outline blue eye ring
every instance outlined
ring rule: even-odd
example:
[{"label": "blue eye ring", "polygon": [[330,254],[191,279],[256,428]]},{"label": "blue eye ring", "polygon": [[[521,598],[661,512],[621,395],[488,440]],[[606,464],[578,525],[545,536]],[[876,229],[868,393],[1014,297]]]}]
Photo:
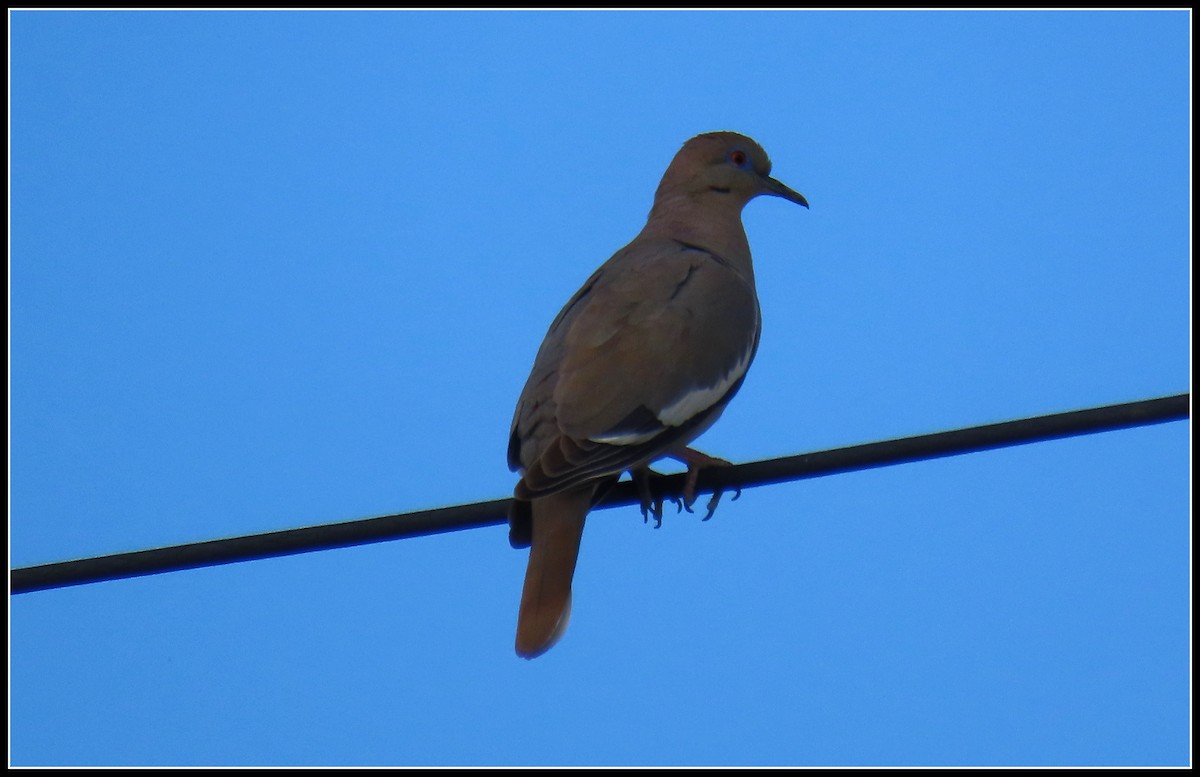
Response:
[{"label": "blue eye ring", "polygon": [[739,148],[735,148],[729,152],[727,159],[730,163],[739,168],[746,169],[750,167],[750,159],[748,154],[743,150]]}]

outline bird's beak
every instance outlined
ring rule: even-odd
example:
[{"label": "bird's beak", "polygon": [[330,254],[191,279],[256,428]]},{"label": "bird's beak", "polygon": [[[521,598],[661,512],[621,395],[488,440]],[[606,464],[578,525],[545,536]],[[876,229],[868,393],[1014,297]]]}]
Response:
[{"label": "bird's beak", "polygon": [[773,196],[777,196],[793,202],[808,208],[809,204],[804,196],[774,178],[764,177],[765,193]]}]

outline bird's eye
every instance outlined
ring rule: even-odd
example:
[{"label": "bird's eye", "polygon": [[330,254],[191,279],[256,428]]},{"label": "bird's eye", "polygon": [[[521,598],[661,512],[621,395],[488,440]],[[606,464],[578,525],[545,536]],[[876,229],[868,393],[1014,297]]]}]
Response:
[{"label": "bird's eye", "polygon": [[731,151],[728,157],[729,161],[734,165],[740,168],[743,168],[747,166],[748,160],[747,154],[741,149],[736,149]]}]

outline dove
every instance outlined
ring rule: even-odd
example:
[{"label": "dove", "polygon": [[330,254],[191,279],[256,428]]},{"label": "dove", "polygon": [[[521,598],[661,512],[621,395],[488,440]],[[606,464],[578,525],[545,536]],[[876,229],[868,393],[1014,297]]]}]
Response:
[{"label": "dove", "polygon": [[638,477],[656,458],[675,457],[688,465],[684,501],[691,506],[699,468],[728,463],[687,447],[716,421],[742,384],[758,348],[761,319],[751,255],[741,216],[745,204],[759,195],[777,196],[808,208],[805,197],[770,176],[771,163],[764,149],[750,137],[732,132],[710,132],[689,139],[676,154],[658,186],[646,224],[638,235],[597,269],[563,307],[550,326],[516,406],[509,437],[508,464],[519,476],[510,513],[510,541],[518,547],[529,541],[530,551],[518,615],[515,652],[523,658],[537,657],[553,646],[566,628],[571,608],[571,589],[586,516],[594,503],[626,470]]}]

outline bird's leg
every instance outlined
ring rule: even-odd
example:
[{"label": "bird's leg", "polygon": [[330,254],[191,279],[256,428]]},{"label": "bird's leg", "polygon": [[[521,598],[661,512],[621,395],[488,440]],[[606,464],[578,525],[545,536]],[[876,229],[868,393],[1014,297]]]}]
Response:
[{"label": "bird's leg", "polygon": [[[733,466],[731,462],[687,447],[680,447],[671,451],[667,454],[687,465],[687,471],[683,495],[683,502],[685,507],[689,512],[697,497],[696,492],[699,471],[704,468]],[[706,506],[707,512],[703,520],[709,520],[713,515],[723,493],[722,489],[718,488],[714,492],[712,497]],[[738,487],[733,498],[735,500],[741,495]]]},{"label": "bird's leg", "polygon": [[[652,514],[656,521],[655,528],[660,528],[662,524],[664,496],[660,495],[656,496],[652,493],[651,484],[652,479],[664,477],[659,473],[646,466],[629,470],[639,495],[641,511],[645,523]],[[682,510],[680,499],[669,499],[676,504],[678,512]]]},{"label": "bird's leg", "polygon": [[651,492],[650,479],[655,473],[648,467],[641,467],[630,471],[631,476],[637,490],[640,500],[640,507],[644,523],[648,521],[649,516],[653,514],[656,520],[656,528],[662,525],[662,498],[655,500]]}]

